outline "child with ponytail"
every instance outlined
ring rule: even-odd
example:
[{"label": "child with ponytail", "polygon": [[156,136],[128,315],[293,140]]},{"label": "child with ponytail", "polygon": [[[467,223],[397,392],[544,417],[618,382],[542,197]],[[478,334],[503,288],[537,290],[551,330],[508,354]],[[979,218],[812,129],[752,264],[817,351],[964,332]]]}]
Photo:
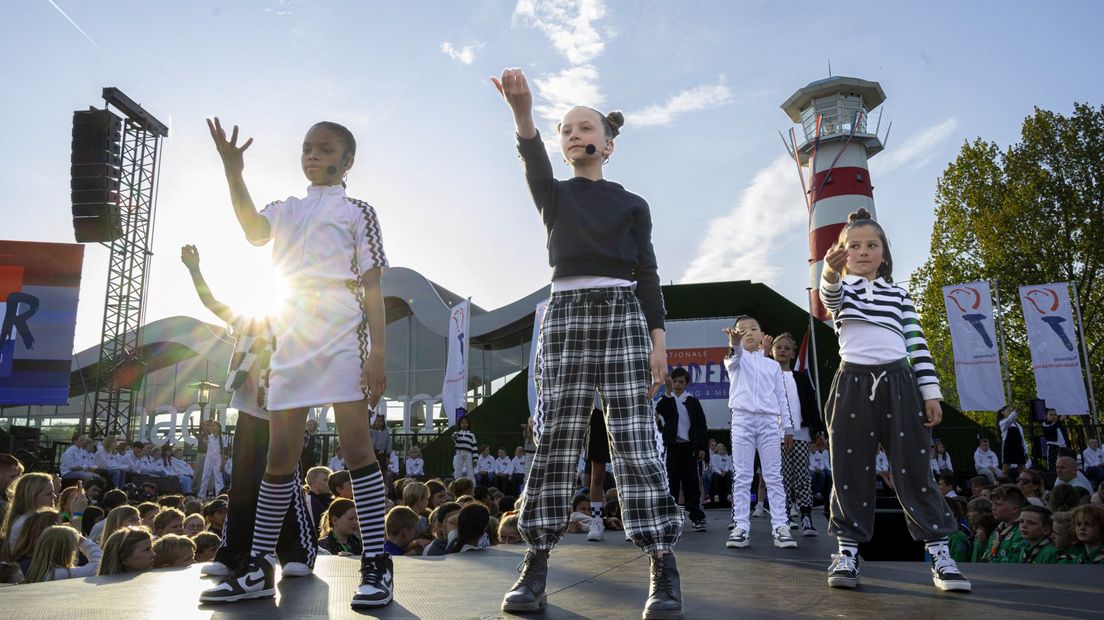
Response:
[{"label": "child with ponytail", "polygon": [[826,253],[819,295],[831,314],[839,337],[841,362],[829,392],[827,414],[833,482],[829,533],[838,539],[839,549],[829,570],[828,583],[834,587],[855,588],[859,583],[857,545],[872,538],[875,503],[873,464],[879,442],[888,457],[893,483],[914,539],[924,541],[932,562],[931,569],[934,585],[944,591],[970,591],[971,585],[958,569],[948,550],[948,536],[958,529],[950,509],[938,488],[930,467],[931,428],[939,424],[942,418],[938,378],[909,292],[892,282],[892,258],[884,230],[864,208],[850,214],[837,243]]}]

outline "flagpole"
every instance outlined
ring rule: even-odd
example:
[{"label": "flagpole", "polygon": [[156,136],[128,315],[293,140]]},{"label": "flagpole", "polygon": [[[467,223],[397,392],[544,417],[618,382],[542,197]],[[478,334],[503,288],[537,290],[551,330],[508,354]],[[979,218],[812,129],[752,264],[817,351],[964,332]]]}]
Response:
[{"label": "flagpole", "polygon": [[821,409],[822,403],[820,395],[819,376],[819,370],[817,366],[817,360],[813,312],[812,311],[812,288],[807,288],[807,301],[809,305],[809,337],[812,363],[811,363],[813,383],[818,409]]},{"label": "flagpole", "polygon": [[1012,401],[1010,382],[1010,370],[1007,366],[1007,349],[1003,325],[1003,314],[999,291],[999,281],[994,279],[989,281],[991,287],[995,296],[996,305],[995,318],[995,322],[999,337],[1001,373],[1004,390],[1006,398],[1006,404],[1011,405]]},{"label": "flagpole", "polygon": [[1096,433],[1098,441],[1100,440],[1100,422],[1099,413],[1096,407],[1092,377],[1091,367],[1089,361],[1085,333],[1083,328],[1077,283],[1071,280],[1070,284],[1073,290],[1074,307],[1076,312],[1077,324],[1081,342],[1082,354],[1084,358],[1085,369],[1088,382],[1088,390],[1091,410],[1096,420]]}]

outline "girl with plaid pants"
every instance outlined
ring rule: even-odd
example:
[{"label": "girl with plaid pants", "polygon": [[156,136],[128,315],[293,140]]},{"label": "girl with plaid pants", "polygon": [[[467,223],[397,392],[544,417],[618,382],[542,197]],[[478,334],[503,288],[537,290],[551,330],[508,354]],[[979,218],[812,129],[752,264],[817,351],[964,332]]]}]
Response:
[{"label": "girl with plaid pants", "polygon": [[601,168],[608,161],[624,118],[618,111],[605,115],[589,107],[573,107],[556,127],[565,161],[571,166],[574,178],[563,182],[554,178],[548,155],[532,118],[532,95],[521,69],[507,69],[494,84],[514,114],[519,149],[530,191],[548,232],[549,261],[553,269],[553,294],[541,324],[535,378],[538,390],[537,449],[528,477],[518,525],[528,548],[519,579],[503,599],[503,611],[536,611],[544,604],[548,554],[565,530],[573,493],[572,480],[597,388],[605,404],[606,423],[611,439],[611,455],[628,536],[651,557],[651,585],[643,616],[647,618],[682,618],[682,606],[678,572],[672,549],[682,530],[681,513],[667,489],[665,465],[659,458],[650,399],[662,384],[667,371],[663,301],[652,242],[649,206],[643,199],[604,179]]}]

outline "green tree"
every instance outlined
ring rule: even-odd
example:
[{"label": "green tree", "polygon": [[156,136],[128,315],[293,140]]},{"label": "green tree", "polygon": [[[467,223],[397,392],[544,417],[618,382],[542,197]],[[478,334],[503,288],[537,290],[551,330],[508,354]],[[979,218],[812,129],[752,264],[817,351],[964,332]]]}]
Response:
[{"label": "green tree", "polygon": [[[1075,282],[1080,296],[1088,355],[1096,394],[1104,397],[1104,361],[1099,326],[1104,308],[1104,109],[1076,103],[1071,117],[1038,108],[1023,123],[1020,142],[1002,151],[997,144],[980,139],[965,144],[937,182],[936,217],[928,260],[912,276],[918,310],[948,400],[957,401],[952,351],[941,288],[946,285],[984,279],[998,281],[1014,401],[1021,402],[1035,397],[1035,384],[1017,289],[1019,285],[1063,281]],[[993,425],[993,413],[967,412],[975,421]]]}]

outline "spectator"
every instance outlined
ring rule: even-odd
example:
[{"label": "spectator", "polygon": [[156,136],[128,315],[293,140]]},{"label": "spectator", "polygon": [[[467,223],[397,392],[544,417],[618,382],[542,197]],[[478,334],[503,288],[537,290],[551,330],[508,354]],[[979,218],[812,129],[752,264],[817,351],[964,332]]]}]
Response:
[{"label": "spectator", "polygon": [[1090,505],[1082,505],[1073,510],[1071,516],[1073,531],[1077,539],[1082,564],[1104,564],[1104,508]]},{"label": "spectator", "polygon": [[1035,564],[1054,564],[1057,560],[1057,549],[1051,540],[1053,519],[1051,511],[1046,508],[1033,505],[1027,505],[1021,511],[1019,527],[1025,543],[1022,556],[1021,562]]},{"label": "spectator", "polygon": [[970,562],[980,562],[987,550],[986,546],[989,534],[997,529],[998,523],[992,513],[992,505],[988,498],[974,498],[968,502],[967,519],[972,530],[972,535],[971,539],[973,547]]},{"label": "spectator", "polygon": [[203,509],[203,515],[207,522],[207,531],[212,533],[221,538],[225,522],[228,506],[228,502],[219,498],[208,503]]},{"label": "spectator", "polygon": [[342,450],[339,441],[335,446],[335,453],[329,462],[328,466],[331,471],[339,471],[348,469],[344,459]]},{"label": "spectator", "polygon": [[462,506],[455,502],[444,502],[432,511],[430,518],[430,527],[434,536],[433,541],[423,550],[423,556],[429,557],[445,555],[449,542],[455,538],[457,529],[457,518]]},{"label": "spectator", "polygon": [[2,521],[8,510],[10,503],[10,497],[14,482],[23,474],[24,467],[20,461],[10,454],[2,453],[0,456],[0,521]]},{"label": "spectator", "polygon": [[28,573],[34,550],[38,543],[42,533],[52,526],[62,525],[58,511],[52,508],[42,508],[28,515],[20,529],[19,534],[12,542],[10,555],[6,556],[4,560],[13,561],[19,564],[24,575]]},{"label": "spectator", "polygon": [[430,500],[428,505],[428,509],[432,510],[445,503],[451,501],[451,497],[447,488],[441,480],[435,478],[427,481],[426,484],[430,492]]},{"label": "spectator", "polygon": [[110,511],[104,521],[104,525],[98,538],[94,537],[93,540],[102,546],[116,530],[128,527],[138,527],[141,523],[140,514],[137,508],[125,504],[115,508]]},{"label": "spectator", "polygon": [[458,478],[453,481],[449,487],[449,495],[457,500],[462,496],[471,494],[475,485],[474,481],[470,478]]},{"label": "spectator", "polygon": [[971,558],[973,532],[967,517],[968,507],[967,501],[961,497],[953,497],[947,501],[959,528],[948,536],[948,548],[952,558],[957,562],[969,562]]},{"label": "spectator", "polygon": [[1060,455],[1061,449],[1066,447],[1068,435],[1064,424],[1058,417],[1056,410],[1048,407],[1045,411],[1045,419],[1042,425],[1042,429],[1044,440],[1044,446],[1048,471],[1056,471],[1056,460]]},{"label": "spectator", "polygon": [[152,567],[156,569],[161,568],[184,567],[190,566],[195,562],[196,550],[196,545],[194,541],[186,536],[174,534],[167,534],[157,539],[152,546],[154,557]]},{"label": "spectator", "polygon": [[194,514],[202,514],[203,502],[195,497],[190,496],[185,499],[184,505],[182,511],[189,515]]},{"label": "spectator", "polygon": [[1091,494],[1093,490],[1092,485],[1083,473],[1078,471],[1076,460],[1073,456],[1059,456],[1056,461],[1057,478],[1055,482],[1055,487],[1066,484],[1085,489]]},{"label": "spectator", "polygon": [[[428,486],[421,482],[413,481],[404,486],[402,498],[402,505],[410,508],[418,517],[417,531],[416,532],[418,538],[421,538],[429,531],[428,513],[428,505],[430,497]],[[426,539],[430,536],[424,536]]]},{"label": "spectator", "polygon": [[388,475],[390,480],[395,480],[399,477],[400,469],[400,460],[398,454],[393,451],[389,453],[387,469]]},{"label": "spectator", "polygon": [[319,541],[319,547],[332,555],[358,557],[362,556],[362,544],[357,516],[354,501],[344,498],[337,498],[329,505],[328,510],[322,515],[322,535]]},{"label": "spectator", "polygon": [[1068,484],[1062,485],[1057,485],[1047,494],[1047,506],[1054,512],[1067,511],[1071,511],[1081,504],[1081,496],[1077,487]]},{"label": "spectator", "polygon": [[1018,474],[1016,483],[1024,494],[1028,503],[1032,505],[1045,507],[1046,505],[1043,499],[1045,491],[1045,478],[1040,471],[1032,469],[1024,469]]},{"label": "spectator", "polygon": [[975,476],[969,480],[970,494],[971,497],[986,497],[991,489],[988,479],[984,476]]},{"label": "spectator", "polygon": [[[1082,465],[1086,477],[1090,479],[1094,487],[1099,487],[1104,480],[1104,451],[1101,450],[1098,439],[1094,437],[1088,438],[1088,446],[1082,453]],[[0,489],[3,489],[3,481],[0,477]]]},{"label": "spectator", "polygon": [[183,535],[190,537],[194,537],[201,532],[204,531],[205,521],[202,515],[194,513],[186,516],[183,522]]},{"label": "spectator", "polygon": [[106,436],[94,455],[97,469],[105,471],[114,488],[124,487],[127,470],[122,456],[117,451],[117,439],[112,436]]},{"label": "spectator", "polygon": [[938,488],[945,498],[949,499],[958,497],[956,490],[957,488],[957,480],[954,474],[941,474],[937,480]]},{"label": "spectator", "polygon": [[[26,573],[26,583],[31,583],[92,576],[96,574],[99,568],[103,552],[94,542],[82,536],[74,529],[67,526],[55,525],[46,529],[38,539],[29,568]],[[84,566],[77,567],[77,550],[86,558],[87,562]]]},{"label": "spectator", "polygon": [[3,545],[0,549],[0,560],[6,559],[5,554],[11,552],[13,544],[18,537],[24,520],[40,508],[53,508],[57,499],[55,481],[48,474],[35,472],[23,475],[16,482],[12,499],[3,520],[3,524],[0,528],[0,541]]},{"label": "spectator", "polygon": [[181,495],[175,494],[177,495],[164,495],[158,498],[157,502],[162,509],[167,508],[174,508],[183,512],[184,508],[185,498]]},{"label": "spectator", "polygon": [[989,439],[983,436],[979,441],[979,447],[975,450],[974,457],[974,462],[977,473],[978,474],[986,477],[991,485],[996,484],[996,478],[1000,475],[1000,463],[998,455],[990,449]]},{"label": "spectator", "polygon": [[160,505],[150,501],[146,501],[138,505],[138,509],[141,521],[141,525],[145,527],[152,532],[155,518],[159,514],[161,509]]},{"label": "spectator", "polygon": [[318,423],[316,419],[310,418],[305,423],[305,431],[306,435],[300,457],[300,463],[301,471],[308,471],[319,464],[321,452],[320,442],[318,434]]},{"label": "spectator", "polygon": [[90,537],[92,529],[99,523],[103,522],[104,512],[99,506],[87,506],[83,511],[83,516],[81,520],[80,532],[83,536]]},{"label": "spectator", "polygon": [[[714,454],[710,457],[709,474],[709,491],[712,495],[712,504],[717,505],[726,505],[731,503],[731,488],[733,472],[732,458],[728,453],[725,445],[717,442],[714,446]],[[813,476],[813,489],[816,490],[816,472],[810,472]],[[814,455],[810,455],[810,469],[813,468],[815,459]]]},{"label": "spectator", "polygon": [[160,511],[154,520],[153,535],[158,539],[167,535],[184,535],[183,524],[185,516],[183,512],[174,508],[167,508]]},{"label": "spectator", "polygon": [[142,441],[135,441],[130,444],[130,450],[120,457],[120,461],[127,473],[131,475],[138,475],[145,474],[142,458],[145,446]]},{"label": "spectator", "polygon": [[501,520],[498,527],[498,539],[501,544],[518,544],[523,543],[520,533],[517,526],[518,518],[518,514],[514,513],[504,516]]},{"label": "spectator", "polygon": [[424,460],[420,448],[416,446],[411,447],[405,460],[406,476],[419,481],[423,480],[425,476],[424,469]]},{"label": "spectator", "polygon": [[1010,406],[1006,404],[999,409],[997,413],[998,430],[1001,438],[1001,457],[1003,473],[1007,476],[1014,476],[1028,465],[1029,461],[1028,454],[1028,445],[1022,428],[1016,420],[1018,412]]},{"label": "spectator", "polygon": [[78,433],[73,435],[73,443],[62,454],[60,465],[60,471],[63,483],[79,480],[86,482],[99,479],[98,475],[93,472],[87,460],[87,445],[90,440],[87,435]]},{"label": "spectator", "polygon": [[175,448],[171,450],[165,469],[167,475],[176,477],[180,483],[180,487],[183,492],[190,492],[194,484],[194,470],[192,465],[183,460],[183,452],[182,448]]},{"label": "spectator", "polygon": [[500,489],[505,489],[514,492],[511,485],[513,466],[512,462],[505,447],[498,448],[498,456],[495,461],[494,474],[495,485]]},{"label": "spectator", "polygon": [[814,497],[823,503],[823,509],[825,517],[829,516],[830,499],[832,484],[830,455],[824,435],[818,435],[814,442],[814,451],[810,455],[810,467],[816,466],[817,471],[812,472]]},{"label": "spectator", "polygon": [[511,492],[517,496],[521,495],[525,479],[527,473],[526,468],[527,462],[524,447],[517,446],[514,452],[514,456],[511,460]]},{"label": "spectator", "polygon": [[125,527],[115,531],[107,540],[103,548],[103,554],[98,575],[110,575],[145,571],[151,567],[154,557],[152,546],[152,535],[146,527]]},{"label": "spectator", "polygon": [[570,533],[575,533],[588,530],[591,518],[590,501],[586,495],[577,495],[573,499],[566,531]]},{"label": "spectator", "polygon": [[195,555],[195,563],[206,563],[214,560],[218,549],[221,543],[221,538],[216,534],[209,531],[203,531],[192,538],[196,546]]},{"label": "spectator", "polygon": [[455,540],[449,543],[447,553],[456,553],[482,549],[486,547],[485,532],[490,516],[486,507],[482,503],[474,502],[460,509],[457,516],[457,534]]},{"label": "spectator", "polygon": [[480,452],[477,460],[475,484],[489,486],[494,483],[495,459],[491,454],[489,445],[483,444],[480,448]]},{"label": "spectator", "polygon": [[1025,544],[1018,527],[1019,515],[1026,502],[1024,495],[1015,485],[1001,485],[990,493],[993,515],[998,522],[997,529],[990,534],[987,544],[988,551],[981,561],[996,563],[1007,563],[1018,562],[1021,557]]},{"label": "spectator", "polygon": [[933,474],[936,478],[943,473],[953,473],[953,464],[950,455],[947,453],[945,445],[937,439],[931,447],[931,454],[930,458]]},{"label": "spectator", "polygon": [[347,470],[334,471],[329,477],[327,482],[330,493],[336,498],[338,497],[353,500],[353,487],[350,474]]},{"label": "spectator", "polygon": [[499,520],[493,516],[489,516],[487,526],[485,532],[485,539],[487,542],[487,546],[495,546],[499,544],[498,532]]},{"label": "spectator", "polygon": [[328,485],[328,478],[333,473],[328,467],[318,466],[307,471],[305,482],[307,489],[307,505],[314,531],[320,533],[322,516],[329,506],[333,498]]},{"label": "spectator", "polygon": [[384,552],[396,556],[406,555],[409,551],[416,555],[421,553],[420,547],[416,550],[407,548],[415,541],[419,516],[412,510],[405,506],[396,506],[385,516],[385,536]]}]

